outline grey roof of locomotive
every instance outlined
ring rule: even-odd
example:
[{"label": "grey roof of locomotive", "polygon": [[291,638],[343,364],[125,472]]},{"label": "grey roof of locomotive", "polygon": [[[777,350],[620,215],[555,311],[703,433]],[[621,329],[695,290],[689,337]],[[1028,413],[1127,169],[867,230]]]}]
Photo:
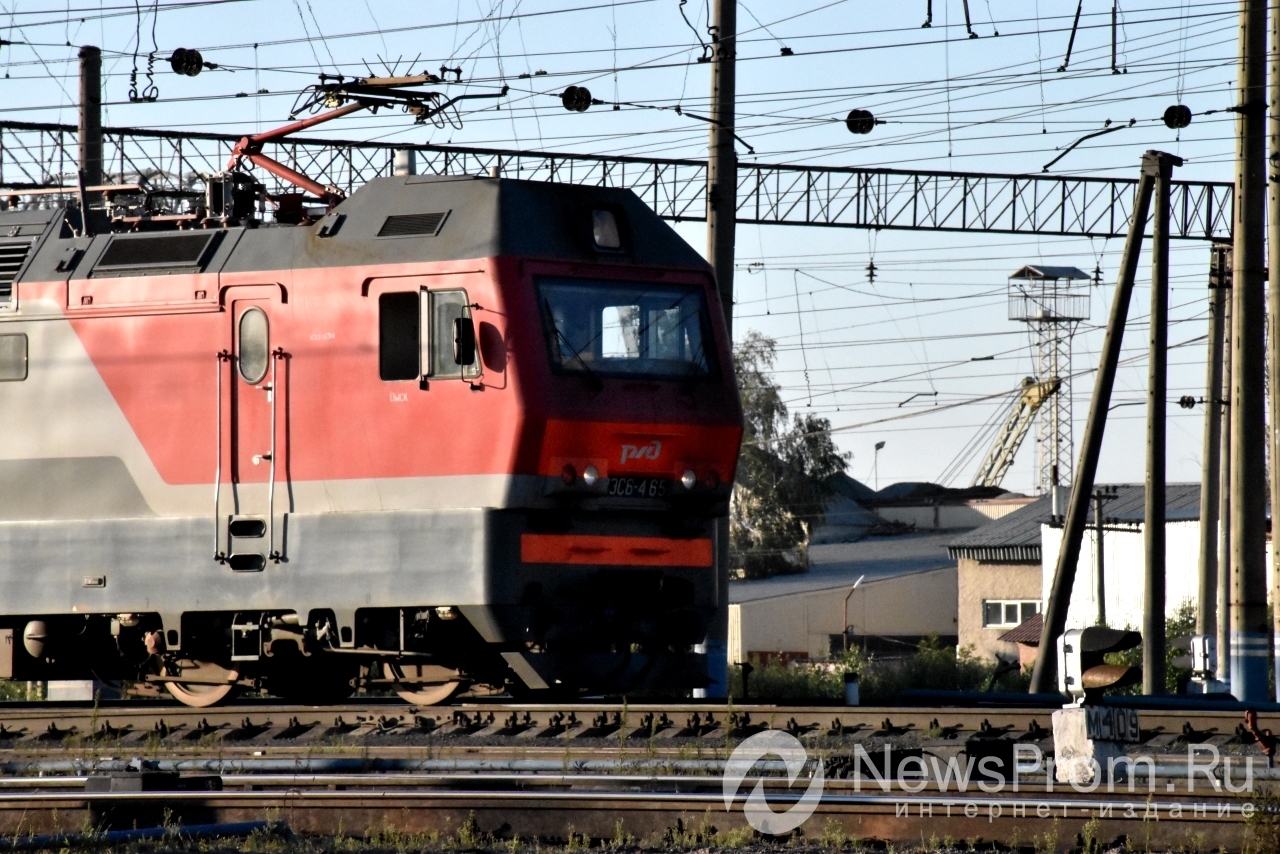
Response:
[{"label": "grey roof of locomotive", "polygon": [[[308,226],[262,225],[256,228],[232,228],[207,251],[197,266],[153,271],[223,273],[407,263],[423,263],[505,256],[624,266],[655,266],[710,270],[705,260],[630,190],[521,180],[466,177],[409,176],[374,179],[356,191],[326,218]],[[97,270],[111,241],[137,239],[134,234],[120,233],[75,239],[62,209],[0,211],[0,243],[34,237],[35,251],[15,280],[41,281],[67,277],[56,270],[70,245],[84,250],[70,278],[140,275],[145,271]],[[592,238],[592,210],[609,209],[619,218],[624,244],[622,251],[598,250]],[[444,214],[436,232],[384,237],[389,217],[417,217],[430,224],[429,214]],[[190,235],[192,231],[147,231],[143,235],[152,239]]]}]

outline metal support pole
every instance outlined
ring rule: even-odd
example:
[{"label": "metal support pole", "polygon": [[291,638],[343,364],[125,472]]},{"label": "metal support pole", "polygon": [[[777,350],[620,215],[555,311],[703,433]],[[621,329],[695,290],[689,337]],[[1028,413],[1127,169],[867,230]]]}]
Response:
[{"label": "metal support pole", "polygon": [[101,50],[94,46],[83,46],[79,52],[80,67],[79,112],[79,168],[84,174],[84,181],[87,186],[97,186],[103,184],[103,142],[101,116]]},{"label": "metal support pole", "polygon": [[1223,381],[1219,391],[1219,399],[1222,410],[1223,426],[1221,430],[1219,500],[1218,615],[1218,680],[1229,683],[1231,670],[1231,570],[1231,498],[1232,466],[1231,395],[1233,363],[1231,273],[1232,253],[1226,257],[1227,265],[1226,291],[1222,300],[1224,324],[1223,349]]},{"label": "metal support pole", "polygon": [[[736,23],[737,0],[715,0],[711,86],[711,114],[707,176],[707,254],[713,266],[726,326],[732,343],[733,285],[737,188],[737,163],[734,149],[735,101]],[[709,630],[704,648],[711,682],[705,692],[707,697],[725,697],[728,686],[727,645],[728,638],[729,524],[726,518],[717,522],[717,568],[719,607]]]},{"label": "metal support pole", "polygon": [[1092,491],[1136,273],[1153,190],[1161,159],[1169,155],[1149,150],[1144,154],[1116,288],[1099,362],[1099,366],[1064,525],[1062,540],[1045,614],[1041,637],[1030,685],[1031,693],[1052,692],[1056,686],[1056,640],[1064,632],[1086,520],[1088,503]]},{"label": "metal support pole", "polygon": [[1094,493],[1094,504],[1096,539],[1096,583],[1095,596],[1098,605],[1097,612],[1097,624],[1101,626],[1107,626],[1105,596],[1106,589],[1105,580],[1104,532],[1104,519],[1103,508],[1105,495],[1100,489]]},{"label": "metal support pole", "polygon": [[1198,565],[1198,591],[1196,615],[1196,634],[1213,635],[1217,634],[1218,538],[1221,466],[1222,418],[1221,394],[1223,373],[1224,305],[1229,296],[1225,283],[1226,261],[1231,247],[1216,243],[1212,248],[1209,288],[1209,324],[1205,390],[1200,509],[1200,549]]},{"label": "metal support pole", "polygon": [[1266,131],[1266,4],[1261,0],[1241,0],[1239,39],[1236,194],[1234,214],[1232,410],[1231,557],[1232,597],[1231,622],[1232,692],[1241,702],[1260,702],[1267,698],[1272,623],[1267,602],[1266,571],[1266,436],[1264,418],[1265,297]]},{"label": "metal support pole", "polygon": [[1170,182],[1173,165],[1182,163],[1171,156],[1161,159],[1154,191],[1154,212],[1152,230],[1151,306],[1149,324],[1149,358],[1144,545],[1143,687],[1145,695],[1158,695],[1166,693],[1165,622],[1166,588],[1165,570],[1166,566],[1166,429]]},{"label": "metal support pole", "polygon": [[[1280,6],[1273,5],[1270,11],[1270,63],[1267,99],[1269,104],[1267,126],[1269,155],[1267,163],[1267,255],[1269,267],[1275,268],[1280,258]],[[1269,404],[1270,494],[1270,507],[1280,507],[1280,477],[1276,474],[1280,459],[1280,376],[1280,289],[1277,277],[1269,277],[1267,292],[1267,333]],[[1271,560],[1273,577],[1272,602],[1280,602],[1280,577],[1275,573],[1278,563],[1273,537]],[[1280,608],[1274,608],[1272,636],[1280,632]],[[1276,654],[1275,663],[1280,667],[1280,654]],[[1280,682],[1275,694],[1280,699]]]},{"label": "metal support pole", "polygon": [[737,184],[736,154],[734,149],[735,111],[736,0],[714,0],[715,29],[713,36],[711,114],[707,179],[707,239],[708,255],[716,274],[718,289],[726,323],[732,336],[734,292],[733,286]]}]

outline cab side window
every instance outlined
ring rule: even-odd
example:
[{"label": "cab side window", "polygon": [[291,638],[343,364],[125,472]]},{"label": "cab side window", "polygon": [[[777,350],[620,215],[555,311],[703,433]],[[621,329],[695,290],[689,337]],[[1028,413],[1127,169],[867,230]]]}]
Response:
[{"label": "cab side window", "polygon": [[27,379],[28,361],[28,341],[25,333],[0,335],[0,382],[7,381],[21,381]]},{"label": "cab side window", "polygon": [[423,342],[423,352],[427,362],[428,376],[435,378],[474,378],[480,374],[479,358],[470,365],[460,365],[455,362],[455,350],[456,320],[472,318],[466,291],[460,290],[443,290],[439,291],[424,292],[424,298],[429,304],[429,340]]},{"label": "cab side window", "polygon": [[384,381],[416,380],[422,378],[475,378],[480,374],[479,358],[469,365],[459,365],[455,360],[456,323],[459,319],[470,320],[471,312],[466,292],[462,290],[423,291],[383,293],[379,297],[379,376]]},{"label": "cab side window", "polygon": [[383,381],[416,380],[420,375],[420,318],[419,291],[386,293],[379,296],[379,375]]}]

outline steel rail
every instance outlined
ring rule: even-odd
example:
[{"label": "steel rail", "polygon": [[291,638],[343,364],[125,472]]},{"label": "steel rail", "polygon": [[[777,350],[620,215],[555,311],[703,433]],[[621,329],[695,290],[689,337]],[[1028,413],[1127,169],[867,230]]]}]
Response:
[{"label": "steel rail", "polygon": [[[646,837],[664,833],[669,840],[714,835],[746,824],[742,786],[726,800],[723,792],[457,790],[435,791],[360,790],[336,791],[311,790],[136,792],[0,792],[0,831],[21,841],[23,833],[77,830],[86,821],[97,826],[134,823],[149,814],[158,825],[162,809],[175,837],[182,834],[182,824],[201,825],[268,817],[281,819],[297,832],[334,834],[359,828],[420,832],[426,830],[452,832],[465,823],[472,834],[562,840],[571,834],[604,840],[625,832]],[[930,836],[1007,841],[1046,831],[1070,839],[1078,831],[1127,836],[1161,848],[1184,844],[1191,832],[1202,838],[1201,846],[1234,850],[1245,844],[1256,803],[1194,796],[1184,799],[1131,796],[1014,796],[982,793],[824,792],[803,827],[812,834],[837,831],[863,839],[919,843]],[[764,794],[765,803],[781,808],[798,802],[801,793],[773,790]]]},{"label": "steel rail", "polygon": [[[744,223],[857,228],[1121,238],[1127,232],[1136,180],[1119,178],[796,165],[739,161],[737,165],[738,203],[736,221]],[[323,185],[338,188],[347,195],[373,178],[392,175],[395,151],[414,150],[424,175],[490,175],[539,181],[630,188],[661,217],[675,221],[706,219],[707,163],[701,160],[640,157],[292,137],[271,143],[271,158]],[[104,142],[115,149],[103,161],[112,163],[118,180],[133,177],[155,189],[189,190],[199,175],[220,172],[241,135],[126,128],[103,128]],[[63,124],[4,121],[0,123],[0,185],[7,196],[67,183],[77,156],[77,127]],[[1235,189],[1229,182],[1175,182],[1171,183],[1171,238],[1202,240],[1231,240]],[[277,182],[268,191],[281,193],[293,186]]]}]

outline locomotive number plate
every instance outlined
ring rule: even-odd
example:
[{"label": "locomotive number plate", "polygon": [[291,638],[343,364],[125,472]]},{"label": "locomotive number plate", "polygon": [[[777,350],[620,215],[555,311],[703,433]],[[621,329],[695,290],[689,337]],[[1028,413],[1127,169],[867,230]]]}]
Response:
[{"label": "locomotive number plate", "polygon": [[670,481],[662,478],[649,478],[622,476],[620,477],[610,477],[608,481],[607,494],[613,497],[657,498],[666,497],[670,491]]}]

